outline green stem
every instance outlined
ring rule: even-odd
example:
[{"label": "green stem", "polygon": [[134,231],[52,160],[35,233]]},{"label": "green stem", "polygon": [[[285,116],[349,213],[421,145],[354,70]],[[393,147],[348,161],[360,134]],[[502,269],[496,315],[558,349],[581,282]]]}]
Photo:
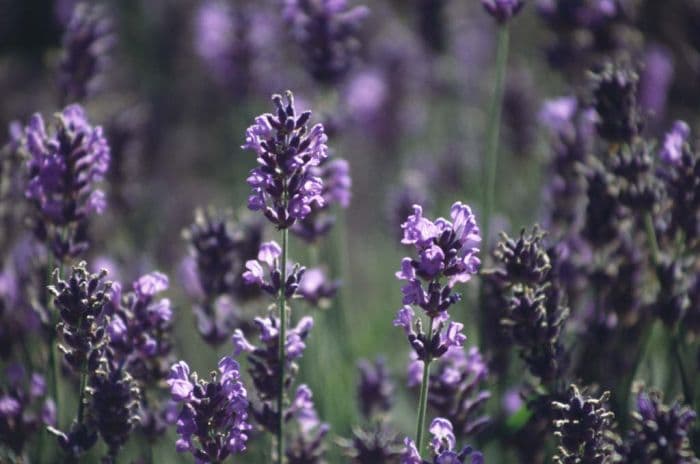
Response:
[{"label": "green stem", "polygon": [[628,408],[629,397],[631,392],[631,387],[642,360],[644,359],[650,343],[655,323],[653,322],[646,322],[641,337],[641,341],[630,371],[624,379],[618,405],[618,410],[616,414],[624,428],[627,418],[626,412]]},{"label": "green stem", "polygon": [[504,84],[507,67],[509,44],[509,31],[508,24],[500,25],[498,36],[495,85],[489,113],[489,118],[487,130],[487,145],[485,165],[486,172],[485,174],[486,184],[483,194],[483,207],[481,224],[483,229],[483,249],[489,251],[489,232],[492,213],[495,201],[496,177],[498,166],[498,157],[500,130]]},{"label": "green stem", "polygon": [[686,403],[691,406],[694,404],[694,396],[687,372],[684,365],[679,346],[679,335],[676,333],[671,333],[671,351],[678,368],[681,379],[683,392]]},{"label": "green stem", "polygon": [[[424,449],[424,427],[427,408],[427,401],[429,389],[429,380],[431,359],[428,357],[424,362],[423,375],[420,392],[418,409],[418,413],[416,437],[416,445],[422,457]],[[428,334],[428,339],[432,338],[433,325],[434,319],[430,318]]]},{"label": "green stem", "polygon": [[283,464],[285,452],[284,433],[284,414],[283,412],[284,406],[285,374],[286,352],[285,354],[287,320],[286,309],[286,295],[285,297],[287,275],[288,229],[284,228],[281,232],[282,236],[282,249],[280,269],[281,277],[281,281],[280,290],[278,296],[278,308],[280,320],[279,338],[278,345],[279,371],[279,395],[277,399],[278,415],[278,438],[277,442],[278,450],[278,463]]}]

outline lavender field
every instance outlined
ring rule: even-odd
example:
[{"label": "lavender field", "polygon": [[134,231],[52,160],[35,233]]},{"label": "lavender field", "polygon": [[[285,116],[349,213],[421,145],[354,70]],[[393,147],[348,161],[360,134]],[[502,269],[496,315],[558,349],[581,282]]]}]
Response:
[{"label": "lavender field", "polygon": [[700,0],[0,0],[0,464],[274,463],[279,464],[700,464],[700,152]]}]

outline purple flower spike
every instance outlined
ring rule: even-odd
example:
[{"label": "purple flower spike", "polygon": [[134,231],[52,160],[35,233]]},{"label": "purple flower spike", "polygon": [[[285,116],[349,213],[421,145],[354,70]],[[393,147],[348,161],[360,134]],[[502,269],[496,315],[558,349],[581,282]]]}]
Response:
[{"label": "purple flower spike", "polygon": [[292,93],[288,91],[284,99],[279,95],[274,95],[275,114],[264,114],[255,119],[255,123],[247,129],[245,143],[242,148],[254,151],[257,156],[258,167],[252,170],[247,180],[252,189],[248,202],[249,208],[254,211],[263,211],[266,218],[280,229],[290,228],[296,221],[305,219],[315,207],[322,207],[325,203],[323,196],[323,181],[312,168],[320,165],[328,156],[326,143],[327,139],[323,126],[318,123],[309,130],[308,123],[312,113],[308,111],[297,115]]},{"label": "purple flower spike", "polygon": [[[253,428],[248,422],[248,406],[247,392],[240,378],[239,364],[231,358],[225,357],[218,362],[218,373],[212,373],[209,380],[198,379],[196,374],[192,374],[192,382],[189,378],[189,368],[183,360],[171,367],[171,377],[168,381],[174,399],[183,405],[177,421],[177,431],[179,438],[176,443],[177,452],[190,452],[197,462],[221,462],[231,455],[245,452],[249,429]],[[207,424],[203,428],[200,424]]]},{"label": "purple flower spike", "polygon": [[687,143],[690,136],[690,127],[683,121],[676,121],[673,126],[670,132],[666,134],[665,140],[662,148],[660,154],[661,159],[666,163],[671,164],[679,164],[682,157],[684,146]]},{"label": "purple flower spike", "polygon": [[25,194],[35,207],[36,213],[34,223],[35,235],[48,244],[55,256],[62,260],[69,256],[76,256],[87,248],[87,243],[76,231],[83,228],[88,217],[93,214],[101,214],[105,208],[104,194],[96,187],[104,178],[110,162],[110,150],[101,127],[93,127],[88,123],[85,112],[80,105],[72,105],[65,108],[56,118],[55,131],[48,131],[40,114],[34,114],[25,130],[25,144],[30,156],[27,162],[29,178]]},{"label": "purple flower spike", "polygon": [[525,4],[524,0],[481,0],[482,5],[489,14],[496,19],[497,22],[503,24],[519,13]]}]

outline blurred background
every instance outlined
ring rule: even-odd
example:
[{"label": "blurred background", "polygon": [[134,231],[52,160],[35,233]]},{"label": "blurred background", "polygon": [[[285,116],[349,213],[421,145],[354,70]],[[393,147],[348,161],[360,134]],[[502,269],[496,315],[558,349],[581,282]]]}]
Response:
[{"label": "blurred background", "polygon": [[[107,265],[115,277],[127,282],[155,268],[169,275],[176,322],[175,353],[201,373],[212,368],[220,356],[232,352],[228,341],[214,348],[197,336],[197,322],[181,276],[190,248],[182,233],[194,220],[197,207],[231,211],[234,221],[248,221],[246,176],[255,163],[254,155],[241,149],[246,129],[257,115],[271,110],[270,94],[293,90],[298,108],[313,110],[312,121],[324,123],[333,155],[349,161],[353,183],[350,207],[336,211],[336,223],[329,236],[312,246],[293,236],[290,256],[302,263],[319,266],[343,284],[337,296],[319,307],[300,302],[294,306],[294,320],[307,313],[317,318],[298,377],[312,387],[321,418],[332,426],[332,436],[347,436],[360,419],[355,395],[357,359],[383,355],[397,384],[394,423],[403,434],[413,431],[417,392],[404,387],[409,345],[391,321],[401,304],[400,282],[393,276],[406,252],[400,244],[400,226],[414,203],[421,203],[429,217],[445,216],[457,199],[472,206],[480,219],[488,109],[493,90],[497,26],[477,0],[352,0],[348,8],[364,4],[371,11],[344,40],[347,56],[332,76],[321,76],[281,0],[123,0],[99,3],[105,23],[94,51],[99,72],[84,95],[73,95],[61,78],[65,35],[76,3],[71,0],[0,0],[0,128],[16,120],[25,123],[34,111],[48,116],[76,100],[85,104],[91,122],[103,125],[112,149],[112,163],[106,184],[109,209],[91,222],[92,243],[88,262]],[[616,9],[593,19],[551,13],[556,0],[529,1],[511,26],[512,43],[505,89],[495,212],[490,230],[513,232],[543,219],[549,203],[543,189],[551,156],[547,134],[537,118],[545,100],[568,94],[588,99],[587,73],[601,57],[623,54],[640,68],[640,99],[648,114],[647,132],[661,135],[676,118],[696,123],[700,101],[700,4],[699,0],[574,2],[583,5],[609,3]],[[464,322],[469,345],[479,345],[475,314],[476,285],[472,282],[464,287],[465,298],[455,309],[454,319]],[[172,463],[176,460],[173,435],[158,446],[158,457]],[[265,299],[246,303],[242,309],[247,320],[266,311]],[[511,462],[498,451],[486,449],[493,462]],[[329,445],[329,462],[341,462],[337,448]],[[235,462],[261,462],[254,453]],[[267,226],[263,237],[277,240],[276,232]],[[26,233],[19,226],[9,230],[16,237]]]}]

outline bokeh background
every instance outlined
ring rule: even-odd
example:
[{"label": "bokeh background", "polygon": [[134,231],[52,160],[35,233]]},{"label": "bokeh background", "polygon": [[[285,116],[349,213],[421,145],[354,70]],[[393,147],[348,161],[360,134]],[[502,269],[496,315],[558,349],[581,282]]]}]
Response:
[{"label": "bokeh background", "polygon": [[[199,206],[231,210],[235,217],[245,217],[248,188],[244,180],[255,162],[252,153],[241,150],[245,129],[257,114],[270,110],[270,94],[290,89],[295,93],[298,108],[314,110],[313,120],[326,125],[333,154],[349,161],[353,180],[352,201],[348,210],[340,210],[334,231],[314,250],[293,237],[290,255],[298,261],[323,265],[329,274],[342,280],[341,292],[323,310],[300,303],[294,306],[295,319],[308,312],[317,318],[299,376],[312,387],[321,417],[332,426],[332,436],[347,436],[359,419],[355,394],[357,360],[383,354],[397,383],[394,422],[403,433],[413,431],[417,392],[404,388],[409,347],[392,320],[401,303],[400,283],[393,277],[403,254],[399,226],[413,202],[423,203],[430,217],[445,215],[452,201],[460,200],[473,206],[479,219],[483,187],[487,113],[493,89],[497,25],[476,0],[359,0],[371,9],[356,35],[357,55],[348,71],[331,83],[320,83],[311,74],[304,54],[283,16],[282,0],[122,0],[104,3],[114,42],[104,47],[104,71],[84,102],[91,120],[103,125],[112,144],[113,162],[107,185],[109,210],[92,222],[90,262],[108,263],[117,277],[127,282],[154,268],[169,275],[176,316],[176,354],[204,373],[232,349],[228,342],[216,350],[199,339],[190,301],[179,280],[188,245],[182,234]],[[504,104],[495,213],[491,230],[514,232],[542,219],[548,204],[544,189],[550,157],[548,139],[537,118],[544,100],[566,94],[588,99],[587,71],[599,56],[624,52],[641,69],[641,99],[648,113],[647,132],[661,135],[675,118],[696,122],[700,100],[700,2],[692,0],[615,1],[621,11],[602,25],[593,37],[588,29],[577,30],[575,20],[553,26],[540,11],[550,1],[530,2],[513,22]],[[62,38],[75,3],[70,0],[0,0],[0,128],[15,120],[26,121],[34,111],[49,115],[65,105],[58,83]],[[454,318],[464,322],[469,345],[480,345],[475,320],[476,284],[465,287],[465,298],[455,309]],[[156,450],[162,462],[189,461],[189,456],[176,457],[172,437]],[[266,303],[262,300],[244,308],[250,317],[263,313]],[[511,462],[500,450],[486,449],[493,462]],[[224,8],[234,12],[223,25],[217,15]],[[329,445],[331,462],[341,462],[337,448]],[[19,226],[8,230],[17,237],[27,233]],[[254,454],[236,462],[262,462]],[[266,238],[277,238],[274,230],[266,229]]]}]

